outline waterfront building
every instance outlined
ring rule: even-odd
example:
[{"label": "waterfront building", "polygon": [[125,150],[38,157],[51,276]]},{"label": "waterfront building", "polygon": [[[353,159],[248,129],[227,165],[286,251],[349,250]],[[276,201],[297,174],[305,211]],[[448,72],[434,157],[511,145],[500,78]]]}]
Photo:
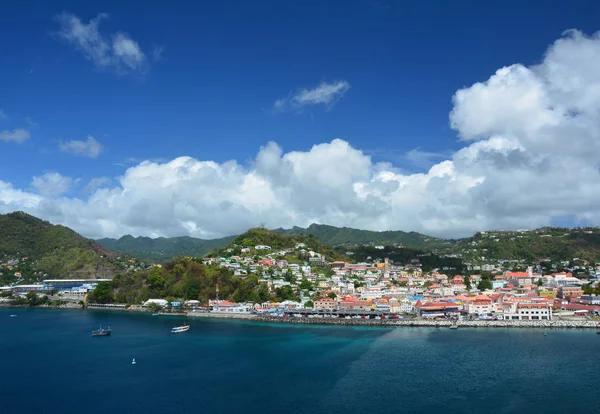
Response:
[{"label": "waterfront building", "polygon": [[504,320],[552,320],[552,309],[548,303],[540,302],[527,302],[510,299],[504,301],[502,305]]},{"label": "waterfront building", "polygon": [[332,311],[337,309],[338,308],[338,304],[336,300],[329,298],[321,298],[323,299],[316,300],[314,303],[314,309],[318,309],[328,311]]}]

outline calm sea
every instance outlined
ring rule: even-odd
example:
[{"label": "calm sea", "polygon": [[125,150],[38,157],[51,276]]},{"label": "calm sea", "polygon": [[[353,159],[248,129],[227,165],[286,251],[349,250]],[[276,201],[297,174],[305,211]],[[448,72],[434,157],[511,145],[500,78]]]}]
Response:
[{"label": "calm sea", "polygon": [[[192,320],[190,332],[172,335],[169,329],[183,321],[174,318],[109,312],[0,308],[0,413],[245,413],[431,413],[436,411],[470,413],[529,413],[600,412],[600,366],[598,355],[600,336],[593,331],[549,331],[547,338],[541,330],[428,329],[404,328],[301,327],[232,321]],[[113,327],[112,337],[91,338],[91,330],[101,325]]]}]

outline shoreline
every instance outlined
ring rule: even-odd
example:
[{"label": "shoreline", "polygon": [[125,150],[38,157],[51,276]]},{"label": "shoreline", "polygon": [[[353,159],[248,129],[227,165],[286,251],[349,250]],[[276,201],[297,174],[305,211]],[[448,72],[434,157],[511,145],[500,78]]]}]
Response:
[{"label": "shoreline", "polygon": [[[166,312],[156,316],[198,318],[225,319],[252,321],[266,323],[298,325],[360,326],[379,327],[420,327],[449,328],[455,323],[447,320],[436,320],[414,319],[409,320],[389,319],[376,320],[372,319],[353,319],[276,317],[251,314],[236,314],[201,312],[187,312],[184,316],[182,312],[170,314]],[[523,320],[508,320],[506,321],[459,321],[455,324],[460,328],[530,328],[553,329],[597,329],[600,333],[600,321],[582,320],[557,320],[545,321]],[[112,311],[138,313],[145,313],[152,317],[151,311],[142,309],[111,308],[71,306],[49,307],[32,307],[25,305],[16,305],[0,304],[0,307],[15,308],[60,309],[76,309],[100,311]]]}]

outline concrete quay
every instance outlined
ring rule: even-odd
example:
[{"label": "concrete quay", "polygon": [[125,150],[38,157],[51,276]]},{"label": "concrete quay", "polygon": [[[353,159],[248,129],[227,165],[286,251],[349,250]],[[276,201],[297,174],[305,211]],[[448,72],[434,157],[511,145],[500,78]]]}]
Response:
[{"label": "concrete quay", "polygon": [[583,321],[568,321],[562,320],[540,321],[519,321],[515,320],[499,321],[459,321],[455,323],[451,321],[441,320],[432,320],[418,319],[406,320],[384,319],[380,320],[372,319],[350,319],[328,318],[287,318],[263,316],[257,316],[255,320],[263,322],[282,323],[291,324],[351,326],[394,327],[418,327],[449,328],[455,324],[459,327],[470,328],[533,328],[556,329],[570,328],[577,329],[599,329],[599,322],[587,320]]}]

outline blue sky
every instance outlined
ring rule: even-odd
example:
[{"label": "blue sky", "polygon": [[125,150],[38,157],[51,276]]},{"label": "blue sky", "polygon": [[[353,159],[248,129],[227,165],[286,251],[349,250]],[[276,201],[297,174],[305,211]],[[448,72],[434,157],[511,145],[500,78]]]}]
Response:
[{"label": "blue sky", "polygon": [[[90,180],[101,179],[113,189],[125,189],[120,177],[144,160],[167,163],[181,156],[219,163],[235,159],[240,168],[252,170],[259,150],[273,140],[285,153],[310,151],[312,147],[338,138],[370,158],[372,163],[389,162],[388,169],[405,174],[426,173],[432,165],[448,160],[466,144],[462,128],[451,128],[450,116],[456,91],[486,80],[505,65],[520,64],[529,68],[542,63],[545,51],[570,28],[591,37],[599,28],[600,2],[507,1],[498,3],[470,1],[452,2],[361,0],[357,1],[248,2],[244,1],[200,2],[145,2],[78,2],[10,1],[0,4],[0,85],[1,131],[8,135],[26,129],[29,139],[0,139],[0,179],[22,193],[87,202]],[[293,225],[315,220],[377,228],[395,227],[393,221],[372,225],[352,218],[358,214],[337,206],[334,216],[300,209],[299,213],[271,224]],[[96,35],[110,47],[121,32],[133,50],[99,52],[97,42],[86,52],[71,25],[74,19],[84,25],[97,18]],[[554,212],[537,212],[524,221],[508,217],[503,225],[514,226],[561,221],[594,220],[580,211],[562,210]],[[44,215],[93,234],[111,234],[115,231],[66,220],[68,208],[62,203]],[[54,172],[72,180],[60,191],[46,194],[31,180]],[[176,234],[213,235],[221,233],[198,223],[177,227]],[[139,234],[171,234],[159,225],[123,226]],[[3,211],[30,206],[5,197]],[[476,228],[463,223],[456,227],[459,234]],[[274,103],[285,102],[280,111]],[[88,148],[90,135],[95,148]],[[429,230],[424,224],[414,229]]]}]

